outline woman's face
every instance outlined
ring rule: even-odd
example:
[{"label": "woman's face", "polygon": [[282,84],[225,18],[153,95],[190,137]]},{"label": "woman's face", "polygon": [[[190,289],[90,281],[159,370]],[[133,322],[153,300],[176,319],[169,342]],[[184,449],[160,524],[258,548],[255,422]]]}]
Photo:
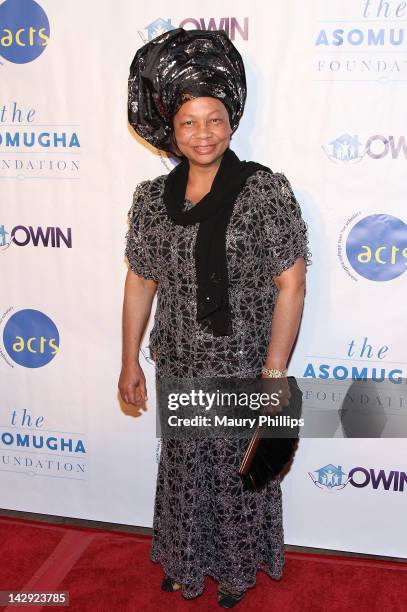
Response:
[{"label": "woman's face", "polygon": [[191,161],[199,165],[209,165],[221,157],[229,145],[232,132],[226,107],[219,99],[210,97],[198,97],[182,104],[173,119],[173,123],[175,143],[180,152]]}]

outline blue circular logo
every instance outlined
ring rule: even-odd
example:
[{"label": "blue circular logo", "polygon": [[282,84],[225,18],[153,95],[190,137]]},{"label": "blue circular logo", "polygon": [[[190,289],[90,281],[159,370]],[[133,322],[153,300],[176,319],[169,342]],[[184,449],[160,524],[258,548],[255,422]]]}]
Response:
[{"label": "blue circular logo", "polygon": [[21,64],[30,62],[36,59],[44,50],[48,44],[50,33],[50,28],[48,18],[45,12],[39,4],[33,0],[5,0],[0,6],[0,55],[10,62]]},{"label": "blue circular logo", "polygon": [[346,245],[346,253],[349,261],[354,270],[361,276],[374,281],[388,281],[400,276],[406,270],[407,262],[407,225],[402,220],[387,214],[374,214],[366,217],[356,223],[349,233]]},{"label": "blue circular logo", "polygon": [[3,340],[4,346],[8,354],[14,362],[25,367],[32,368],[36,368],[41,367],[47,364],[53,359],[59,348],[59,333],[57,328],[53,321],[46,315],[38,310],[28,309],[24,309],[13,314],[6,323],[3,334]]}]

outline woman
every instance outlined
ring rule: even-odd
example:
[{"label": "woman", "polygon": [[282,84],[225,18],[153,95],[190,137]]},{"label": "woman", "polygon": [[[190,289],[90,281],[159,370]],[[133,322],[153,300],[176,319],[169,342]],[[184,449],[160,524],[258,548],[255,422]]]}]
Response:
[{"label": "woman", "polygon": [[[230,141],[242,115],[246,97],[246,80],[241,56],[223,31],[185,30],[180,28],[161,35],[137,51],[132,64],[129,81],[129,122],[139,134],[154,146],[181,157],[181,162],[171,173],[137,185],[129,215],[126,253],[130,266],[126,280],[123,313],[123,366],[118,386],[123,400],[139,406],[147,397],[145,377],[138,360],[140,341],[157,291],[157,307],[149,344],[156,361],[156,377],[281,377],[285,382],[287,362],[298,330],[304,299],[306,265],[310,263],[306,223],[286,176],[254,162],[242,162],[230,148]],[[203,592],[205,575],[210,575],[219,582],[218,601],[223,608],[233,607],[255,583],[258,568],[277,581],[282,577],[284,558],[281,487],[278,476],[259,491],[245,491],[237,471],[248,440],[214,438],[197,440],[162,440],[155,503],[151,560],[161,563],[165,573],[162,588],[167,591],[181,590],[185,598],[195,598]]]}]

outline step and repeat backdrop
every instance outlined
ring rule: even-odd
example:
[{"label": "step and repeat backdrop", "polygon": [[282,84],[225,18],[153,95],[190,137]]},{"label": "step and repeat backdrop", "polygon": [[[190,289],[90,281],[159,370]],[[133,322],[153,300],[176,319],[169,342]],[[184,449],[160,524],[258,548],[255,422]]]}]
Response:
[{"label": "step and repeat backdrop", "polygon": [[[407,365],[405,309],[407,248],[406,161],[407,3],[393,0],[292,1],[189,1],[136,3],[132,0],[110,1],[4,0],[0,5],[0,502],[2,508],[151,527],[160,441],[156,438],[154,366],[147,351],[154,310],[141,348],[141,363],[148,381],[148,410],[138,417],[133,407],[120,404],[117,386],[121,363],[121,314],[126,264],[124,256],[127,215],[137,183],[170,171],[176,162],[145,144],[127,125],[127,72],[137,48],[161,33],[176,27],[225,30],[243,56],[247,72],[248,94],[246,111],[232,144],[240,159],[252,159],[286,174],[292,185],[309,228],[313,265],[308,268],[306,302],[300,331],[289,374],[312,380],[351,379],[362,370],[371,378],[389,378],[388,403],[398,396]],[[301,439],[294,464],[283,482],[286,543],[407,558],[407,533],[403,526],[407,505],[407,455],[405,438],[344,439],[334,435],[331,439]]]}]

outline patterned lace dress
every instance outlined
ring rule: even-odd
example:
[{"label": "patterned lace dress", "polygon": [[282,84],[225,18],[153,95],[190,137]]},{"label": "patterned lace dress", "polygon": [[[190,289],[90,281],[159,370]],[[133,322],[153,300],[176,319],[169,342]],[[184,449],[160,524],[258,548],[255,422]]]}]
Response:
[{"label": "patterned lace dress", "polygon": [[[199,225],[177,226],[167,217],[162,197],[166,174],[139,184],[135,191],[129,217],[126,252],[131,269],[140,276],[158,281],[156,314],[150,337],[150,349],[156,352],[156,377],[221,377],[234,376],[249,377],[259,375],[266,358],[277,291],[273,278],[294,264],[302,256],[308,266],[311,262],[306,225],[288,179],[281,173],[270,173],[260,170],[249,178],[237,198],[227,231],[226,240],[229,281],[229,296],[233,319],[233,334],[227,337],[214,337],[202,329],[196,321],[196,277],[193,250]],[[204,576],[208,575],[232,589],[244,590],[255,585],[257,569],[262,569],[274,580],[282,578],[284,562],[284,542],[280,478],[270,481],[260,492],[244,491],[237,470],[248,440],[209,438],[196,440],[162,440],[155,499],[151,560],[160,563],[164,571],[182,585],[182,595],[188,599],[196,598],[204,590]]]}]

